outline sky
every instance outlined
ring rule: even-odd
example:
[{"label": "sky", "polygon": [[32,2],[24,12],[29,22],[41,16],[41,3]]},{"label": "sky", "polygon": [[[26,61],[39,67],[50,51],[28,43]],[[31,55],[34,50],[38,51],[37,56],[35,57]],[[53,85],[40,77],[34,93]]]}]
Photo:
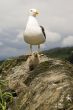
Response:
[{"label": "sky", "polygon": [[[23,35],[28,20],[29,14],[29,9],[35,8],[36,9],[39,11],[39,14],[36,19],[38,20],[39,24],[43,26],[45,28],[46,36],[47,37],[46,42],[42,45],[41,46],[41,50],[49,49],[57,47],[62,47],[73,46],[73,0],[0,0],[0,58],[2,57],[17,56],[25,54],[28,54],[30,50],[29,47],[29,45],[24,42]],[[37,51],[37,48],[34,45],[33,47],[33,52],[36,48]]]}]

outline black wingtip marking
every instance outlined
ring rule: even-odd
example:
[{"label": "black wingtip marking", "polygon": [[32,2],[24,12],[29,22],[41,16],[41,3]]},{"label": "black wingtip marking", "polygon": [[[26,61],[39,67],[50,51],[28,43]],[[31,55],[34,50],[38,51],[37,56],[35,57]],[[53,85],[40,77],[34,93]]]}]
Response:
[{"label": "black wingtip marking", "polygon": [[45,38],[46,38],[46,36],[45,31],[43,26],[40,26],[40,27],[42,30],[42,32]]}]

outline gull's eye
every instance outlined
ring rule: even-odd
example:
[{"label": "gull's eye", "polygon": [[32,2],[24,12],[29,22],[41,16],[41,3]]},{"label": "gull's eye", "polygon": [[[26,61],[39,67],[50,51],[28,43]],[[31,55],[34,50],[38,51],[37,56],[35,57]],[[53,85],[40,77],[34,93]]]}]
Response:
[{"label": "gull's eye", "polygon": [[31,10],[30,10],[31,12],[33,11]]}]

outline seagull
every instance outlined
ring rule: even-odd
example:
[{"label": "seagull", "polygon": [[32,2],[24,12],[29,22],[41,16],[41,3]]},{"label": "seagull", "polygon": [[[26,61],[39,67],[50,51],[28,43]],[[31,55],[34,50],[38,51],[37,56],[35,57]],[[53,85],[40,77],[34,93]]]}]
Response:
[{"label": "seagull", "polygon": [[32,54],[32,45],[38,45],[38,51],[40,51],[40,44],[43,44],[46,40],[46,36],[45,31],[43,26],[40,26],[36,18],[37,15],[39,14],[37,10],[35,9],[30,9],[29,12],[30,15],[29,16],[27,24],[25,29],[24,33],[23,37],[24,35],[24,41],[29,44],[30,44],[30,49]]}]

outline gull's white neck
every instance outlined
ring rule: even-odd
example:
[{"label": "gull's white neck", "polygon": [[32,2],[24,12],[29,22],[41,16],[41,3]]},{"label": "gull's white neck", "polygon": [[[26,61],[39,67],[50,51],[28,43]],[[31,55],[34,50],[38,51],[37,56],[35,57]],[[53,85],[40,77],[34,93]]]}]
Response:
[{"label": "gull's white neck", "polygon": [[38,21],[37,23],[36,17],[32,16],[29,16],[28,22],[26,28],[30,28],[28,27],[33,26],[31,27],[36,26],[34,27],[39,26]]}]

